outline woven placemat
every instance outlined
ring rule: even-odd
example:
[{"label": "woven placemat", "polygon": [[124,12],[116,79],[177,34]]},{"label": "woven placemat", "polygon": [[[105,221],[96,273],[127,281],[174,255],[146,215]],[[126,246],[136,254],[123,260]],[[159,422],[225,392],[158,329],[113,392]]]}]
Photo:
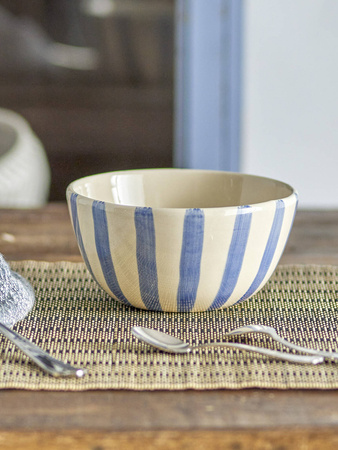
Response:
[{"label": "woven placemat", "polygon": [[[265,288],[248,301],[227,309],[200,313],[179,313],[149,312],[125,306],[113,300],[95,284],[82,263],[20,261],[11,263],[11,268],[29,280],[36,292],[36,305],[27,318],[16,324],[15,329],[58,358],[88,369],[87,375],[80,379],[58,379],[46,374],[4,338],[0,337],[0,388],[44,390],[132,389],[136,390],[231,389],[255,387],[285,389],[295,388],[330,389],[338,388],[338,363],[328,361],[318,366],[302,365],[279,361],[255,354],[232,349],[218,348],[207,348],[193,354],[177,355],[160,352],[141,343],[132,336],[130,330],[134,324],[154,328],[173,334],[191,343],[222,341],[226,332],[238,326],[255,323],[273,326],[284,337],[297,344],[330,351],[338,348],[337,338],[338,294],[338,267],[326,266],[279,266]],[[250,335],[231,339],[236,341],[281,350],[280,346],[265,335]]]}]

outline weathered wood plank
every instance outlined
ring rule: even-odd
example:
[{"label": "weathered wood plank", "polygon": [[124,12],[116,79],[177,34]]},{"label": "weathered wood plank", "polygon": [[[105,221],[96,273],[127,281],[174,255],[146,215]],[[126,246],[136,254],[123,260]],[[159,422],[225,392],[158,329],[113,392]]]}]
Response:
[{"label": "weathered wood plank", "polygon": [[338,265],[338,211],[299,211],[296,216],[293,228],[291,232],[290,237],[283,256],[280,263],[291,264],[327,264]]},{"label": "weathered wood plank", "polygon": [[76,240],[71,225],[70,217],[65,202],[46,205],[44,208],[33,210],[0,210],[0,251],[7,260],[24,260],[28,259],[54,261],[58,260],[81,261],[81,257],[78,248]]},{"label": "weathered wood plank", "polygon": [[141,450],[170,450],[174,449],[195,450],[207,449],[212,450],[260,450],[264,449],[297,450],[301,449],[312,450],[324,449],[329,450],[336,450],[338,445],[338,434],[336,430],[329,428],[321,431],[304,429],[284,430],[268,430],[254,431],[250,430],[217,432],[213,431],[202,432],[198,431],[174,431],[140,432],[125,433],[121,432],[108,433],[100,432],[84,432],[74,431],[65,433],[37,431],[16,433],[15,435],[9,432],[0,432],[0,445],[3,450],[14,449],[19,450],[23,449],[28,450],[38,449],[43,450],[62,450],[66,448],[74,450],[95,449],[124,450],[128,449]]},{"label": "weathered wood plank", "polygon": [[85,430],[108,432],[119,432],[173,430],[181,431],[188,430],[239,430],[248,429],[253,430],[281,428],[290,429],[297,427],[302,428],[338,427],[338,393],[334,391],[300,390],[284,391],[251,389],[241,390],[182,391],[178,392],[162,391],[99,391],[75,392],[0,391],[0,401],[3,406],[0,411],[0,430],[13,430],[23,431],[40,429],[47,431]]}]

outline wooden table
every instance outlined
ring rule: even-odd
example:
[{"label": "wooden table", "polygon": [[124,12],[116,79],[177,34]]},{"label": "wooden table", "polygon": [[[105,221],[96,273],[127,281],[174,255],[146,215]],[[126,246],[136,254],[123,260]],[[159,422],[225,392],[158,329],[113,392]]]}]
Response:
[{"label": "wooden table", "polygon": [[[338,391],[302,390],[292,390],[286,391],[250,389],[234,391],[228,390],[171,392],[167,391],[109,391],[59,392],[0,390],[0,449],[93,449],[199,449],[203,448],[240,450],[276,449],[338,449]],[[65,203],[48,205],[40,210],[0,210],[0,251],[7,260],[33,259],[54,261],[59,260],[81,261]],[[295,223],[281,263],[293,263],[338,264],[338,212],[301,212],[297,213]]]}]

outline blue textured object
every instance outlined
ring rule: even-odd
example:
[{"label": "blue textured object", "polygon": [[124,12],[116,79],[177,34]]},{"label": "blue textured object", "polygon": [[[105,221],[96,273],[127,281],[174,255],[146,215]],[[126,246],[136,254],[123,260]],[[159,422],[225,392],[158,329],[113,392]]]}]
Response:
[{"label": "blue textured object", "polygon": [[35,302],[35,294],[33,289],[29,282],[17,273],[11,270],[3,255],[0,254],[0,322],[7,326],[11,327],[24,318],[30,311],[33,307]]}]

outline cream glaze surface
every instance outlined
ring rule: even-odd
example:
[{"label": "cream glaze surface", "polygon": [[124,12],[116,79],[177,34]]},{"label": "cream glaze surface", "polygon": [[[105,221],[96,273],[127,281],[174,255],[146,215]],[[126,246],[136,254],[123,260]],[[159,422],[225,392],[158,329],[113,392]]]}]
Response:
[{"label": "cream glaze surface", "polygon": [[78,180],[71,185],[76,193],[94,199],[121,205],[140,206],[156,208],[204,208],[238,206],[249,205],[285,198],[291,195],[295,191],[288,185],[276,180],[251,175],[227,172],[209,171],[185,169],[143,169],[145,170],[124,171],[94,175]]}]

